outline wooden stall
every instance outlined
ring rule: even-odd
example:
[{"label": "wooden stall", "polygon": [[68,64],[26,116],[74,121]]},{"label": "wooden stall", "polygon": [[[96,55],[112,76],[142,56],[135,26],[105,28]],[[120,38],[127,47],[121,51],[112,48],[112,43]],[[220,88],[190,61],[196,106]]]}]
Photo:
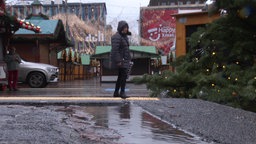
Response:
[{"label": "wooden stall", "polygon": [[[142,76],[142,75],[146,73],[150,74],[151,72],[151,58],[158,57],[159,57],[159,55],[155,47],[153,46],[130,46],[130,50],[132,58],[132,60],[134,63],[134,64],[132,68],[131,74],[128,80],[129,81],[134,77]],[[100,81],[103,82],[112,82],[116,81],[117,77],[117,72],[118,71],[109,69],[103,65],[105,64],[103,63],[108,63],[110,55],[111,47],[112,46],[97,46],[96,48],[96,52],[93,56],[92,54],[92,58],[98,59],[100,62]]]},{"label": "wooden stall", "polygon": [[207,11],[204,11],[200,12],[186,13],[171,15],[176,17],[176,57],[178,57],[186,54],[188,48],[186,39],[194,32],[196,31],[199,26],[203,26],[208,23],[210,23],[215,20],[219,18],[219,16],[221,15],[217,14],[210,16]]}]

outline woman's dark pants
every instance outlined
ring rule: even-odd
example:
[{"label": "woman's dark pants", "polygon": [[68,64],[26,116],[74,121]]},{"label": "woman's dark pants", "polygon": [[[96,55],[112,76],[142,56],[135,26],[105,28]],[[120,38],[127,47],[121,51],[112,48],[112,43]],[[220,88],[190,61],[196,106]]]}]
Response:
[{"label": "woman's dark pants", "polygon": [[125,92],[126,81],[127,77],[127,69],[125,68],[119,68],[118,71],[118,77],[116,83],[115,89],[115,93],[118,93],[120,88],[121,88],[121,92]]}]

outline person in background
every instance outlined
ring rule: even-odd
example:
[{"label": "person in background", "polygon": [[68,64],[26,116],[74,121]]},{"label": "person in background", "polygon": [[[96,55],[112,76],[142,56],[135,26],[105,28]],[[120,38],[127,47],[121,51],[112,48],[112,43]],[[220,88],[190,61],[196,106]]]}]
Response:
[{"label": "person in background", "polygon": [[11,91],[15,91],[19,90],[17,88],[18,72],[19,63],[21,63],[21,59],[19,55],[16,52],[16,51],[15,47],[11,47],[8,54],[5,57],[5,62],[7,63],[8,77],[8,82],[9,90]]},{"label": "person in background", "polygon": [[[115,66],[118,71],[118,77],[116,82],[114,94],[113,96],[116,97],[127,98],[129,97],[125,94],[125,90],[127,75],[128,68],[130,67],[131,57],[129,47],[129,41],[127,36],[132,34],[129,31],[129,27],[127,22],[125,21],[119,21],[118,24],[117,31],[111,38],[111,46],[112,44],[111,53],[111,62],[114,68]],[[120,94],[119,92],[120,89]]]}]

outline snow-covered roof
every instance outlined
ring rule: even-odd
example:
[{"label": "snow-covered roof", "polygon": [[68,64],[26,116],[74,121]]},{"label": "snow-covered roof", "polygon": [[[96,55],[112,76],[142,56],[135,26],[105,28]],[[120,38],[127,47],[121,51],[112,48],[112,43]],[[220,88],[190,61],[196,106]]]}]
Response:
[{"label": "snow-covered roof", "polygon": [[197,12],[202,12],[202,9],[195,9],[191,10],[190,8],[190,10],[186,9],[178,9],[178,14],[190,13]]}]

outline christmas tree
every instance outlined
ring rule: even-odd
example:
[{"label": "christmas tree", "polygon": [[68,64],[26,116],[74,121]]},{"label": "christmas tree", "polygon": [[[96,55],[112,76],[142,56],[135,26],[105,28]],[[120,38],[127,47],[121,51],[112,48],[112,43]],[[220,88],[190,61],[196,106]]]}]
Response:
[{"label": "christmas tree", "polygon": [[252,110],[252,106],[256,104],[256,23],[256,0],[221,0],[213,3],[209,9],[209,15],[217,12],[221,14],[221,17],[217,20],[203,27],[198,28],[197,32],[193,33],[189,39],[189,50],[185,56],[177,58],[177,59],[173,64],[176,70],[174,73],[169,71],[167,71],[160,75],[145,75],[141,78],[134,79],[135,83],[146,83],[148,87],[152,92],[152,96],[158,96],[163,93],[171,97],[175,97],[198,98],[211,101]]}]

